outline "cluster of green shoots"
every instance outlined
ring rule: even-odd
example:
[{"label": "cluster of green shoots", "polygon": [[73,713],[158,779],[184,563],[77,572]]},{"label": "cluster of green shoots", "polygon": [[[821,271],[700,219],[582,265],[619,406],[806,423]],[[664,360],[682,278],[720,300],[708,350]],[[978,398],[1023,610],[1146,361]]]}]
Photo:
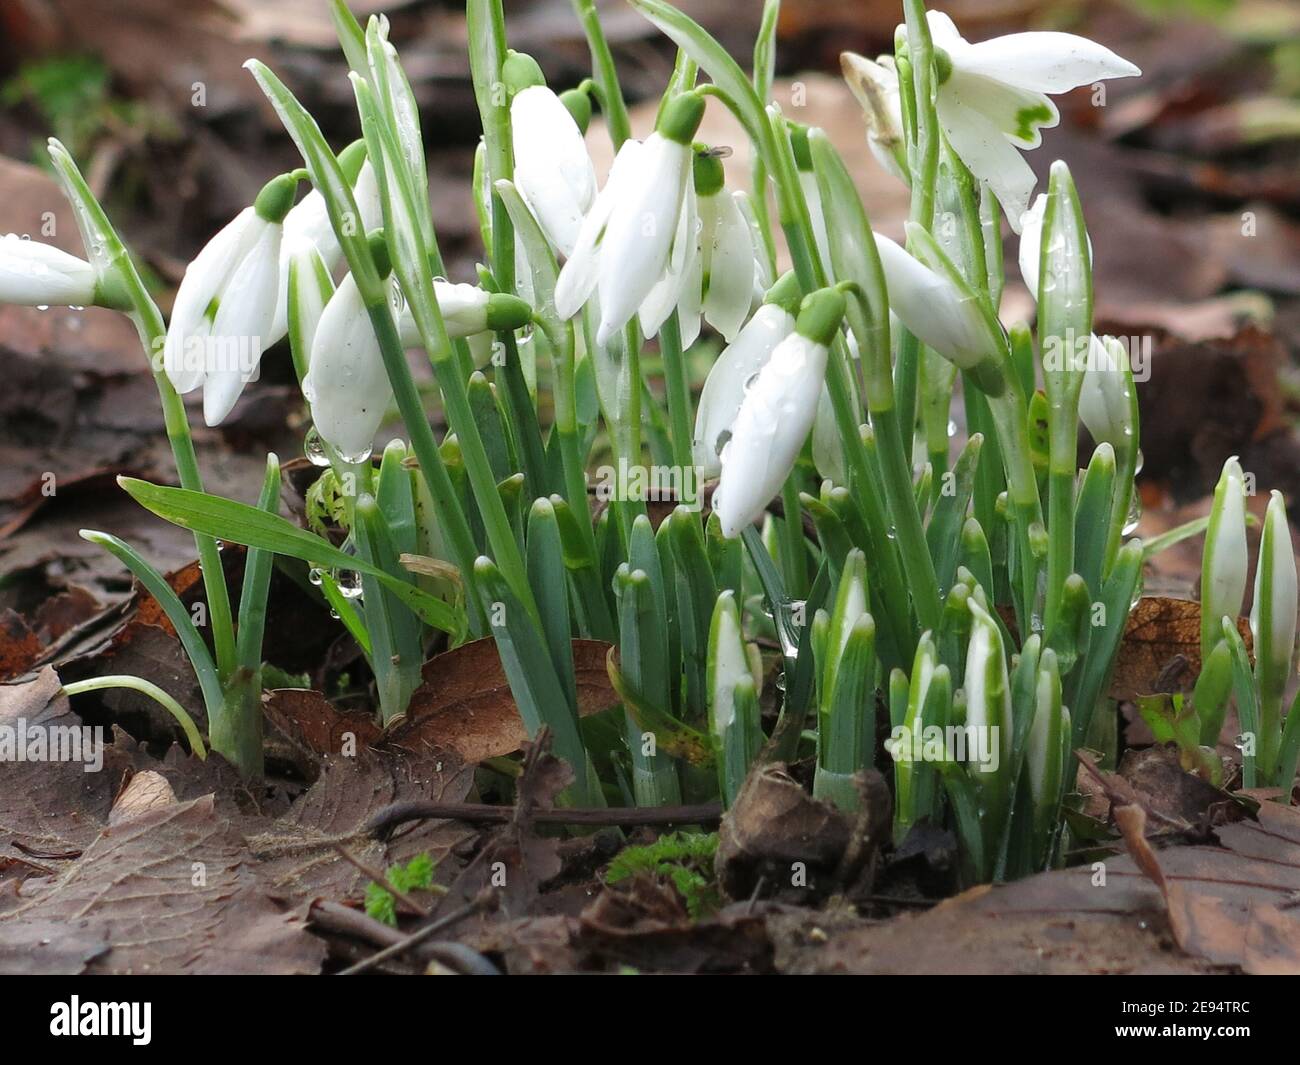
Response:
[{"label": "cluster of green shoots", "polygon": [[[676,312],[668,315],[652,346],[634,318],[609,338],[592,299],[575,316],[557,312],[556,290],[564,264],[516,187],[510,105],[521,58],[509,50],[501,0],[466,0],[472,73],[484,133],[475,177],[485,259],[477,282],[489,294],[522,298],[526,320],[497,318],[491,361],[480,369],[434,293],[445,272],[432,217],[419,112],[382,19],[363,29],[339,0],[332,6],[364,131],[364,149],[331,149],[313,118],[262,64],[249,63],[302,155],[305,179],[323,201],[371,340],[388,380],[403,432],[376,461],[343,453],[311,434],[309,456],[322,468],[313,507],[344,545],[278,516],[279,465],[271,456],[258,506],[244,505],[203,492],[183,404],[155,358],[155,375],[176,454],[180,488],[124,480],[126,490],[151,512],[195,532],[207,593],[209,625],[205,633],[164,580],[125,543],[87,533],[117,554],[171,617],[202,684],[210,745],[252,777],[261,771],[261,644],[270,566],[299,566],[366,654],[384,724],[400,719],[435,647],[488,637],[495,641],[515,702],[530,735],[546,727],[575,773],[563,800],[573,805],[732,803],[751,769],[762,760],[810,765],[814,794],[852,812],[862,802],[859,776],[875,767],[892,779],[896,839],[923,820],[953,828],[969,882],[1020,875],[1061,862],[1069,843],[1060,814],[1073,782],[1072,757],[1115,706],[1106,697],[1121,635],[1139,593],[1143,548],[1129,538],[1138,458],[1136,395],[1126,360],[1109,391],[1124,430],[1097,444],[1080,469],[1080,398],[1092,339],[1091,253],[1082,211],[1068,168],[1053,167],[1041,221],[1037,329],[998,322],[1003,285],[1001,205],[952,145],[935,107],[953,60],[935,44],[920,0],[906,0],[894,64],[902,128],[892,149],[911,190],[907,253],[976,327],[979,349],[959,360],[920,339],[846,166],[823,131],[802,125],[772,101],[777,3],[768,0],[750,71],[664,0],[631,1],[679,47],[678,60],[659,113],[669,135],[705,105],[733,111],[751,144],[748,210],[769,285],[787,260],[793,269],[771,288],[797,314],[801,351],[822,359],[833,462],[816,462],[808,439],[794,441],[795,454],[763,514],[726,529],[716,509],[652,504],[633,490],[591,505],[588,476],[600,456],[620,467],[693,469],[694,386]],[[103,300],[132,314],[148,352],[157,353],[166,329],[119,240],[65,151],[52,151],[92,255],[103,264]],[[580,86],[616,150],[632,136],[617,72],[591,0],[574,0],[591,49],[593,76]],[[288,339],[300,377],[315,376],[309,330],[336,292],[335,278],[290,277]],[[620,704],[600,714],[580,715],[573,641],[608,642],[608,674]],[[369,232],[357,226],[357,154],[364,150],[377,184],[382,223]],[[409,346],[423,349],[448,431],[440,440],[405,355]],[[218,540],[248,545],[236,615],[217,554]],[[1232,629],[1208,651],[1245,693]],[[964,405],[966,444],[951,454],[954,402]],[[1277,725],[1272,673],[1259,715]],[[698,176],[720,146],[698,146]]]}]

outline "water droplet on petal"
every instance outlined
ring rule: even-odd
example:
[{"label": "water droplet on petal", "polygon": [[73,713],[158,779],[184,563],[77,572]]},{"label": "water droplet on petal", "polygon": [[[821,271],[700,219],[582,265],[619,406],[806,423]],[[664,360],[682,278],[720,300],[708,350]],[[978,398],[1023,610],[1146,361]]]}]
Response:
[{"label": "water droplet on petal", "polygon": [[354,454],[345,454],[341,452],[339,457],[345,462],[356,465],[368,462],[372,455],[374,449],[370,446],[366,446],[363,450]]},{"label": "water droplet on petal", "polygon": [[304,442],[304,453],[311,464],[320,467],[326,467],[330,465],[330,461],[325,449],[324,443],[317,429],[313,427],[307,432]]}]

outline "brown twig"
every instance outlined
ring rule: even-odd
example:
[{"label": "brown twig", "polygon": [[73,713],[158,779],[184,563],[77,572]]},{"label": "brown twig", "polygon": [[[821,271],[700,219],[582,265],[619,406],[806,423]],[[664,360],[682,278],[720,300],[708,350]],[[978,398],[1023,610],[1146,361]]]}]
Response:
[{"label": "brown twig", "polygon": [[473,914],[493,907],[498,903],[495,893],[486,889],[465,905],[442,917],[437,919],[386,947],[370,957],[341,971],[338,975],[357,975],[375,967],[399,955],[429,939],[435,934]]},{"label": "brown twig", "polygon": [[[534,823],[591,827],[618,826],[630,827],[675,824],[715,825],[721,821],[722,809],[718,802],[702,804],[637,808],[572,808],[532,811],[529,816]],[[442,803],[420,799],[391,804],[375,813],[366,824],[365,833],[381,835],[407,822],[417,820],[458,820],[463,822],[496,824],[509,822],[516,816],[514,807],[486,804],[460,803]]]}]

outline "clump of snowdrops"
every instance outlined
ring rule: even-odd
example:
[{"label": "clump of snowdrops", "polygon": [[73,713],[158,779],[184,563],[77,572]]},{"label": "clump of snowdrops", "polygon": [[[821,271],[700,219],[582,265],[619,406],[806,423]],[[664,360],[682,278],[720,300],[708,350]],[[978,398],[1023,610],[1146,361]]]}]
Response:
[{"label": "clump of snowdrops", "polygon": [[[853,811],[861,771],[891,760],[897,839],[924,818],[956,829],[970,881],[1015,875],[1059,863],[1067,841],[1060,813],[1073,779],[1071,754],[1114,709],[1105,695],[1127,616],[1139,593],[1143,546],[1130,538],[1139,453],[1136,391],[1123,345],[1092,333],[1091,250],[1078,191],[1060,161],[1040,196],[1024,156],[1059,119],[1052,95],[1139,71],[1107,48],[1068,33],[1023,33],[970,44],[947,17],[906,0],[892,56],[843,58],[876,158],[912,191],[903,244],[876,233],[836,146],[772,100],[777,0],[768,0],[750,70],[663,0],[630,0],[680,51],[652,130],[634,140],[613,60],[591,0],[573,0],[592,52],[591,78],[554,88],[530,56],[510,50],[500,0],[467,0],[470,58],[483,129],[473,180],[485,258],[472,282],[447,282],[428,196],[421,116],[382,16],[362,28],[339,0],[332,5],[365,137],[334,147],[284,84],[261,62],[247,64],[301,152],[303,168],[277,177],[190,263],[166,325],[69,155],[52,142],[55,170],[76,211],[90,261],[10,237],[0,276],[10,302],[100,304],[130,315],[150,356],[181,487],[121,482],[145,508],[195,533],[210,611],[204,634],[160,575],[122,541],[86,532],[128,565],[173,621],[202,685],[210,745],[251,776],[261,771],[261,650],[269,572],[275,555],[302,566],[369,660],[381,720],[401,718],[431,647],[493,637],[528,732],[547,726],[576,777],[564,799],[579,806],[732,800],[758,760],[811,761],[816,795]],[[320,527],[305,530],[279,516],[274,455],[256,507],[204,493],[180,394],[201,388],[207,424],[225,419],[267,350],[284,337],[313,419],[305,450],[321,471],[312,499]],[[1294,639],[1295,577],[1280,501],[1270,513],[1256,676],[1232,636],[1244,575],[1217,576],[1204,639],[1214,670],[1196,701],[1208,737],[1234,684],[1261,727],[1260,773],[1275,778],[1295,768],[1295,734],[1280,739],[1279,696]],[[616,710],[579,716],[573,638],[606,640]],[[1001,324],[1003,221],[1020,234],[1020,275],[1037,300],[1037,328]],[[727,146],[700,141],[707,109],[731,110],[749,141],[749,173],[726,170]],[[428,356],[448,433],[438,439],[406,360],[411,347]],[[1210,555],[1244,559],[1232,503],[1220,503]],[[616,155],[602,186],[583,137],[597,110]],[[218,540],[249,547],[237,607],[221,573]],[[395,406],[402,432],[375,456],[374,436]],[[969,435],[955,454],[950,428],[958,395]],[[696,402],[696,366],[720,343]],[[1079,455],[1081,419],[1093,451]]]}]

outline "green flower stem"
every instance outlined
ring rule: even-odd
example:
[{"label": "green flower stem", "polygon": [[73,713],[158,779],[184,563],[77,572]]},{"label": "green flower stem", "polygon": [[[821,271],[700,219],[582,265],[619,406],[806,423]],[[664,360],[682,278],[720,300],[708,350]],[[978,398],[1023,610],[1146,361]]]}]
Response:
[{"label": "green flower stem", "polygon": [[[147,356],[164,415],[165,428],[182,488],[196,491],[204,490],[184,403],[167,377],[161,357],[167,331],[160,311],[148,293],[126,249],[65,147],[58,140],[51,140],[50,156],[78,215],[87,245],[100,244],[114,274],[121,286],[133,321]],[[195,534],[195,541],[204,583],[218,674],[223,683],[235,669],[237,660],[232,610],[219,550],[215,538]]]},{"label": "green flower stem", "polygon": [[[467,471],[498,569],[536,624],[541,625],[528,583],[519,546],[499,494],[489,460],[471,407],[465,382],[456,371],[449,344],[445,343],[445,328],[439,316],[438,325],[443,327],[444,343],[426,334],[422,337],[427,351],[442,353],[432,357],[450,427],[459,442]],[[455,494],[414,383],[387,301],[367,305],[404,424],[411,437],[412,447],[430,485],[430,489],[460,565],[463,551],[470,560],[461,571],[466,583],[467,602],[472,594],[474,549],[472,534],[455,499]],[[471,607],[472,619],[479,613]]]},{"label": "green flower stem", "polygon": [[[541,621],[528,583],[520,548],[506,513],[459,367],[427,270],[421,268],[429,259],[419,232],[412,227],[402,234],[396,225],[387,232],[393,262],[439,385],[450,429],[456,436],[498,569],[535,624]],[[470,526],[459,506],[410,372],[387,298],[386,285],[367,285],[361,290],[404,423],[451,542],[456,562],[466,582],[467,601],[478,601],[473,585],[476,550]],[[367,140],[373,155],[391,161],[379,170],[393,179],[380,179],[387,212],[412,217],[415,198],[401,171],[390,163],[399,157],[393,132],[380,118],[365,82],[354,82]],[[355,278],[365,267],[360,258],[368,249],[344,243]],[[479,609],[470,607],[476,629],[482,624]]]},{"label": "green flower stem", "polygon": [[630,122],[615,65],[594,0],[572,0],[573,6],[585,33],[591,56],[594,80],[597,85],[602,109],[615,153],[631,135]]},{"label": "green flower stem", "polygon": [[[766,151],[776,186],[779,215],[797,276],[807,293],[826,283],[821,259],[810,251],[814,245],[811,221],[798,179],[792,150],[787,136],[777,136],[776,123],[780,116],[773,116],[773,121],[764,125]],[[847,347],[842,338],[836,337],[828,357],[827,385],[839,434],[844,445],[853,481],[863,487],[883,481],[889,494],[905,490],[907,505],[900,513],[916,515],[916,506],[907,465],[904,461],[903,484],[898,480],[897,454],[890,459],[894,466],[887,478],[883,470],[873,478],[859,428],[860,418],[851,388]],[[908,593],[902,571],[892,564],[889,514],[876,492],[860,489],[858,498],[881,561],[876,564],[883,572],[882,596],[892,612],[888,622],[900,652],[909,657],[914,653],[917,633],[908,610]],[[937,624],[937,583],[917,516],[917,537],[906,549],[923,553],[930,572],[928,586],[922,576],[917,605],[918,618],[931,619]],[[936,609],[932,611],[926,596],[931,587]],[[906,541],[910,538],[900,530],[897,540]]]},{"label": "green flower stem", "polygon": [[[914,136],[908,152],[911,175],[910,219],[929,231],[933,221],[941,138],[933,101],[934,87],[933,49],[923,0],[905,0],[904,7],[907,30],[909,68],[911,74],[908,113],[914,124]],[[910,455],[912,430],[915,424],[917,380],[920,360],[918,339],[903,327],[900,331],[894,380],[900,421],[907,434],[907,450]],[[900,88],[906,87],[900,76]]]},{"label": "green flower stem", "polygon": [[923,0],[904,0],[908,48],[911,69],[912,109],[915,119],[915,139],[909,156],[912,179],[912,193],[910,219],[929,231],[933,221],[936,185],[941,142],[934,102],[934,75],[933,48]]},{"label": "green flower stem", "polygon": [[[916,499],[903,433],[893,396],[886,390],[874,390],[867,398],[868,414],[875,438],[880,461],[880,473],[903,567],[912,596],[915,613],[922,631],[937,631],[942,610],[936,575]],[[848,367],[842,342],[836,342],[834,360],[839,367],[832,390],[847,378]],[[861,287],[855,284],[846,283],[841,286],[857,301],[864,315],[871,317],[870,305]],[[864,357],[875,359],[880,357],[879,353],[864,353]],[[848,446],[849,437],[844,437],[847,450],[863,450]],[[907,654],[915,651],[909,638]],[[851,438],[861,440],[855,427]]]},{"label": "green flower stem", "polygon": [[902,432],[897,411],[891,407],[868,410],[872,426],[875,431],[881,460],[881,470],[889,512],[895,522],[897,541],[918,622],[922,631],[937,631],[942,609],[932,557],[928,548],[914,493],[909,464],[904,454]]},{"label": "green flower stem", "polygon": [[[563,322],[558,331],[543,317],[537,317],[536,324],[542,328],[553,351],[556,376],[553,392],[554,412],[554,430],[558,435],[564,486],[564,496],[574,512],[586,516],[589,512],[585,462],[582,452],[581,435],[577,420],[576,360],[576,339],[572,322]],[[588,557],[595,558],[597,554],[594,530],[590,519],[579,522]]]},{"label": "green flower stem", "polygon": [[[827,368],[827,385],[838,430],[848,459],[851,482],[857,487],[856,496],[873,542],[873,581],[878,576],[886,617],[882,620],[892,634],[898,652],[910,659],[914,653],[918,634],[908,609],[909,597],[906,582],[892,552],[902,548],[889,533],[890,525],[884,502],[872,486],[885,479],[883,470],[873,477],[859,427],[848,376],[848,356],[844,340],[837,338],[830,351]],[[923,532],[916,545],[929,556]],[[918,596],[918,613],[929,610],[928,604],[922,607]],[[908,477],[906,486],[909,496],[911,483]],[[935,580],[931,561],[930,580]],[[914,497],[910,505],[915,513]]]},{"label": "green flower stem", "polygon": [[63,695],[73,696],[99,690],[118,688],[132,690],[151,698],[168,711],[181,727],[193,753],[203,760],[207,758],[207,750],[199,730],[189,713],[167,692],[145,679],[131,675],[106,675],[62,685]]},{"label": "green flower stem", "polygon": [[662,357],[674,462],[683,473],[693,465],[691,405],[691,395],[685,355],[683,350],[678,316],[676,310],[664,321],[659,333],[659,344]]},{"label": "green flower stem", "polygon": [[[1018,385],[1012,380],[1000,396],[988,398],[988,408],[993,421],[1007,479],[1009,504],[1017,535],[1017,552],[1021,582],[1020,589],[1020,618],[1022,625],[1022,638],[1026,638],[1035,627],[1033,620],[1041,616],[1036,607],[1038,575],[1030,545],[1030,527],[1042,523],[1042,512],[1036,477],[1031,457],[1024,405]],[[1069,535],[1073,536],[1073,523],[1071,519]],[[991,525],[985,532],[992,533]]]},{"label": "green flower stem", "polygon": [[787,592],[794,600],[806,597],[809,582],[807,568],[807,550],[804,539],[797,475],[793,469],[783,484],[781,494],[784,517],[780,524],[781,537],[779,541]]},{"label": "green flower stem", "polygon": [[[486,162],[491,181],[491,257],[493,278],[501,292],[516,293],[514,224],[495,182],[514,178],[509,103],[497,87],[502,84],[502,69],[506,56],[504,16],[500,0],[476,0],[467,5],[467,22],[469,34],[486,42],[469,50],[486,151]],[[547,465],[535,408],[525,380],[513,332],[504,332],[497,335],[505,350],[505,361],[501,368],[504,386],[501,392],[504,406],[520,446],[528,495],[534,498],[545,491]]]}]

